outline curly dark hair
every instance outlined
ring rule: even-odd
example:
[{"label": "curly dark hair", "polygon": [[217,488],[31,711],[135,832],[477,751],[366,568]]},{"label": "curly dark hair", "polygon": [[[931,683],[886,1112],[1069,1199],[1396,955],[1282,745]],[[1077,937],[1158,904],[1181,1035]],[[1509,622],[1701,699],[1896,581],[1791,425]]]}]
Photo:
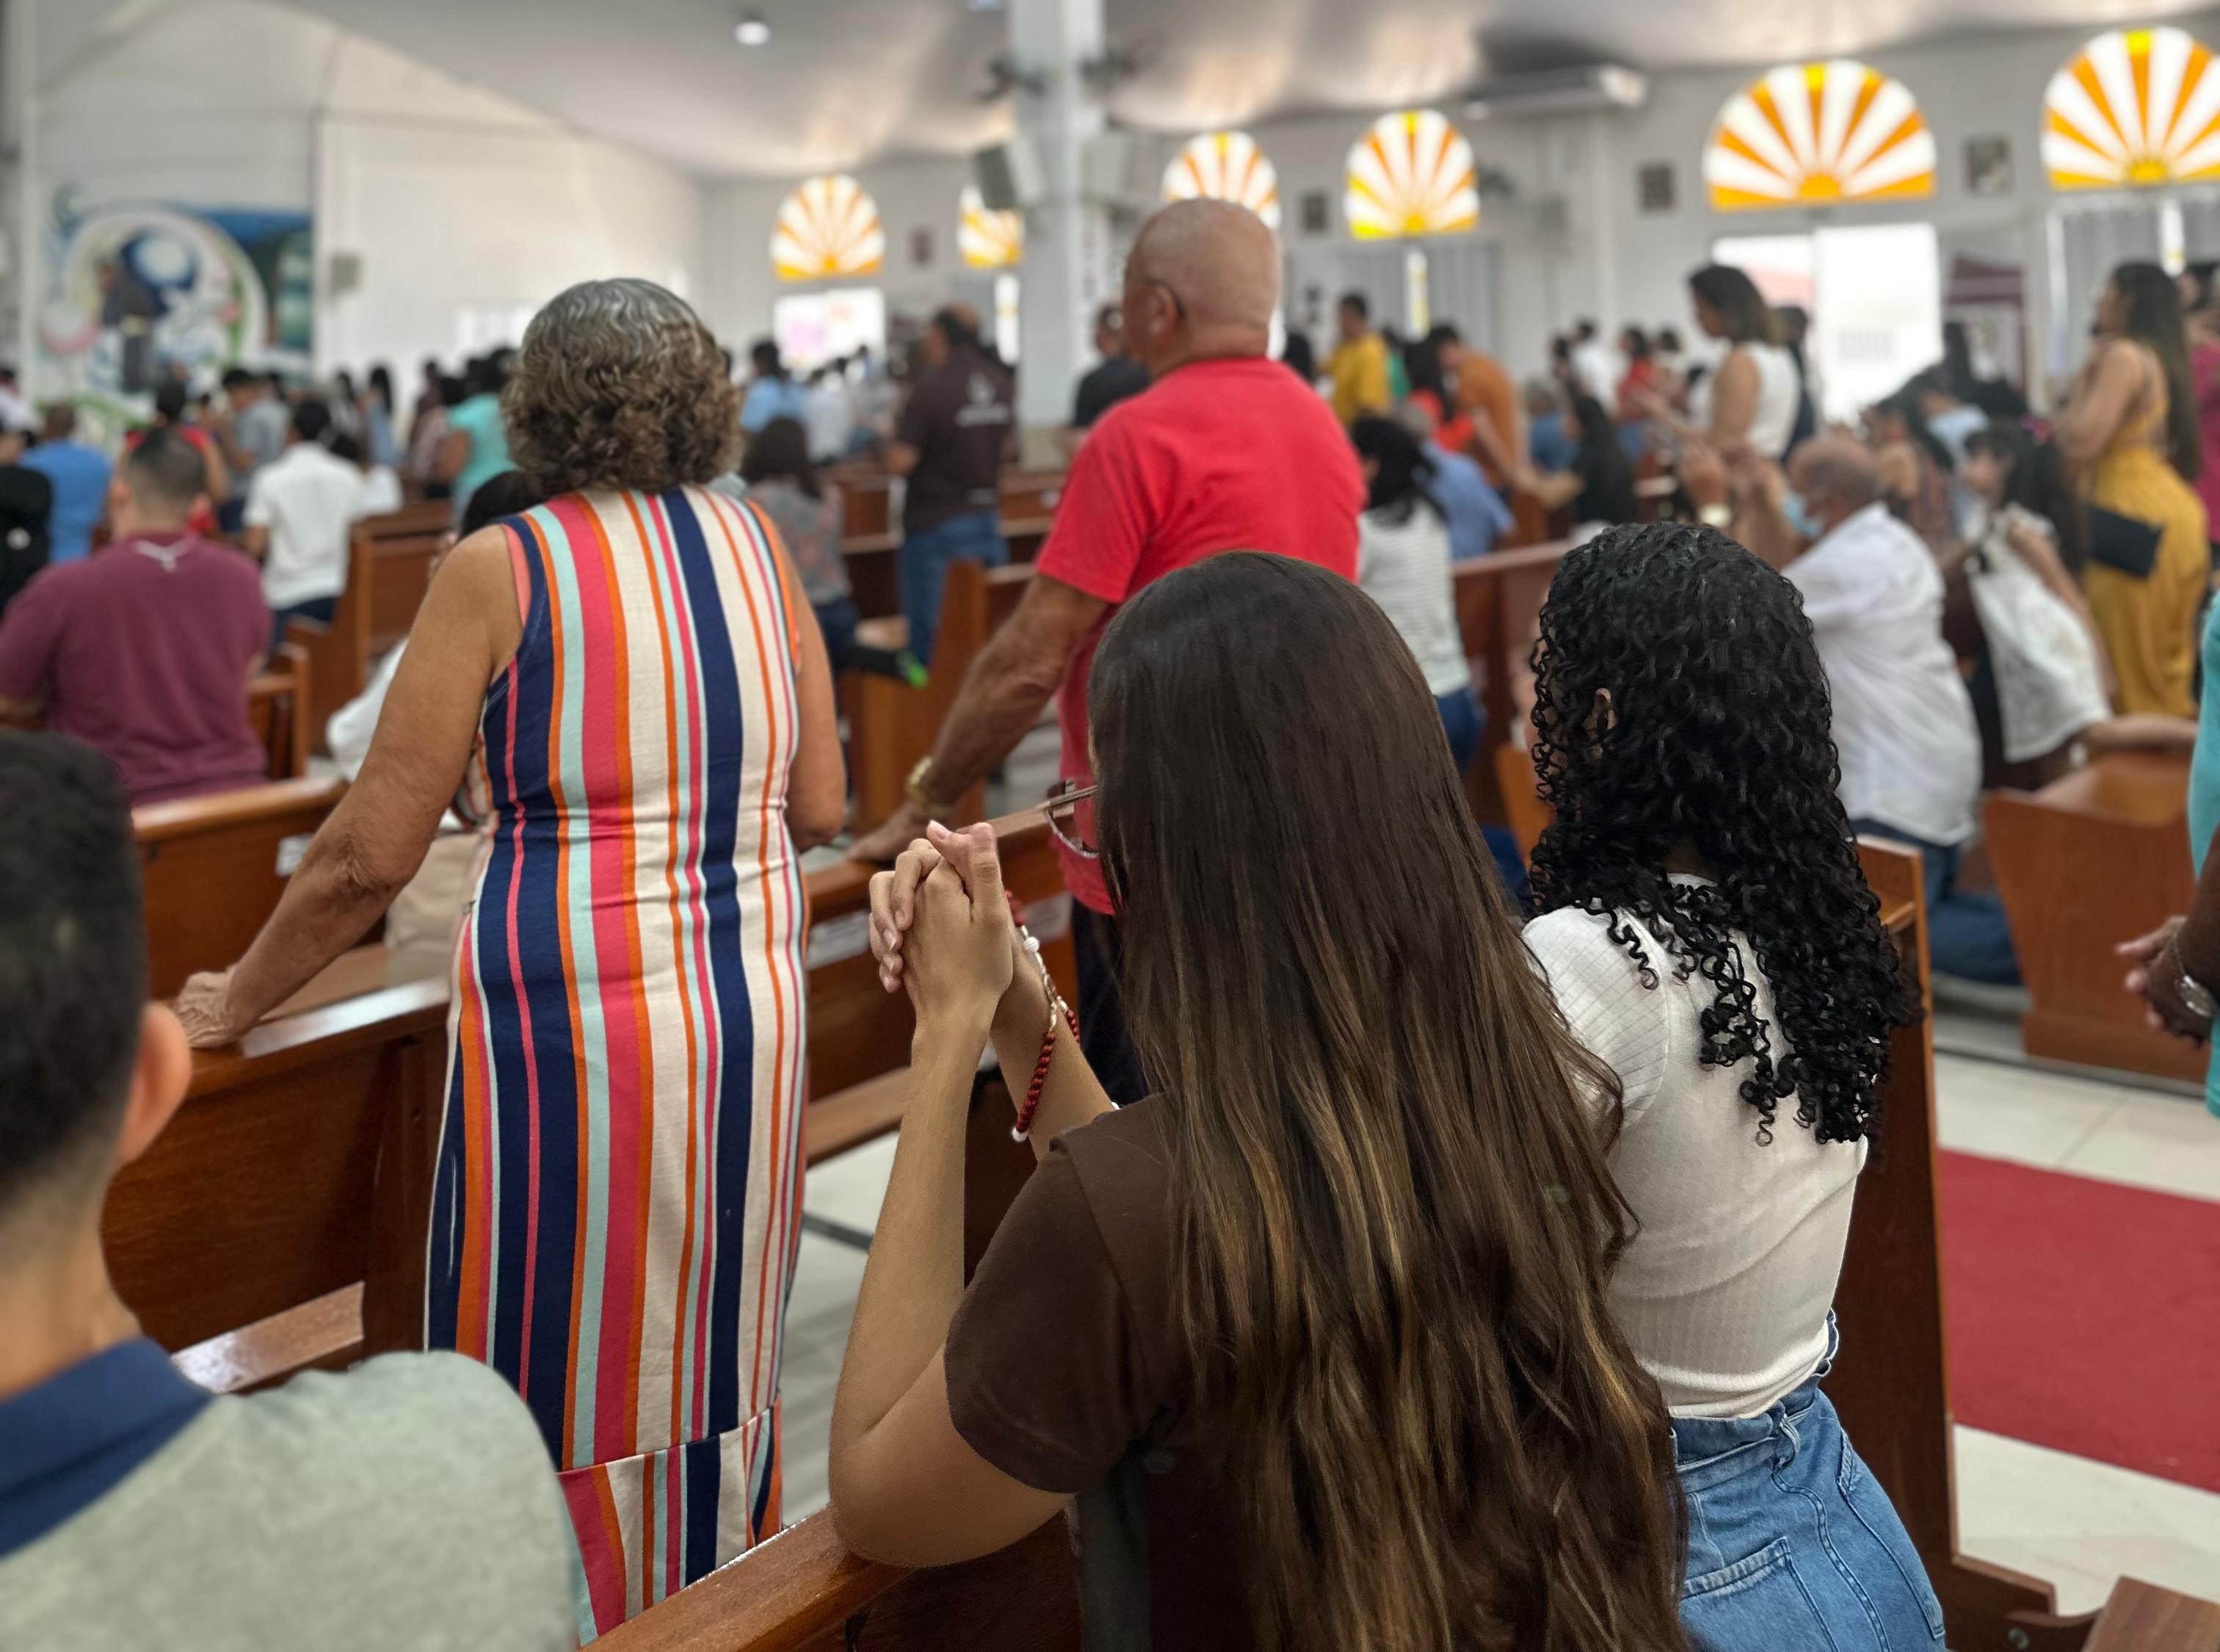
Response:
[{"label": "curly dark hair", "polygon": [[[1779,1101],[1794,1095],[1797,1119],[1823,1142],[1853,1141],[1874,1133],[1892,1028],[1917,1019],[1917,996],[1865,881],[1842,804],[1827,683],[1796,588],[1745,549],[1711,527],[1662,523],[1609,530],[1566,558],[1551,586],[1536,650],[1535,769],[1556,816],[1532,855],[1531,888],[1537,913],[1568,907],[1601,916],[1653,990],[1659,977],[1631,917],[1662,940],[1681,980],[1700,973],[1716,995],[1699,1018],[1704,1064],[1750,1067],[1739,1092],[1759,1114],[1758,1140],[1769,1142]],[[1771,992],[1780,1037],[1756,1010],[1756,992],[1733,938],[1745,937]],[[1673,882],[1668,859],[1692,856],[1712,882]]]},{"label": "curly dark hair", "polygon": [[623,278],[579,283],[559,294],[533,317],[501,402],[513,461],[543,498],[592,488],[655,491],[710,480],[727,469],[738,437],[738,395],[726,376],[721,349],[692,309],[669,290],[644,279]]}]

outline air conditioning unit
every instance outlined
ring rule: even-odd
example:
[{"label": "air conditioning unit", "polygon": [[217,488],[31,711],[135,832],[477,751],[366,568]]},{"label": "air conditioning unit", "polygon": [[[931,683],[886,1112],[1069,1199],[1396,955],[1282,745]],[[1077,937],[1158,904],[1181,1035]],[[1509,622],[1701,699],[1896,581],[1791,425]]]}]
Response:
[{"label": "air conditioning unit", "polygon": [[1640,108],[1647,100],[1648,78],[1638,71],[1620,65],[1605,64],[1488,78],[1469,88],[1465,95],[1466,114],[1475,119],[1494,115],[1545,115]]}]

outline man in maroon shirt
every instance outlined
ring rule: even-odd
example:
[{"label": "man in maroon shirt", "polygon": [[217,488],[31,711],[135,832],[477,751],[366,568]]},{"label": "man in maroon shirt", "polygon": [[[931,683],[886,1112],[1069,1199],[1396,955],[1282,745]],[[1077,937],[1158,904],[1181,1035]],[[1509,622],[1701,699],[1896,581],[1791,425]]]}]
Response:
[{"label": "man in maroon shirt", "polygon": [[[1145,224],[1127,262],[1121,309],[1126,353],[1149,369],[1152,388],[1105,414],[1076,455],[1033,577],[1017,610],[976,659],[928,757],[910,778],[908,803],[852,847],[856,858],[889,861],[1010,752],[1056,694],[1062,733],[1061,776],[1091,784],[1085,690],[1098,639],[1114,608],[1161,576],[1225,550],[1261,550],[1313,562],[1353,578],[1365,487],[1350,444],[1323,401],[1266,354],[1281,272],[1274,234],[1244,207],[1197,199],[1167,206]],[[1074,907],[1082,1048],[1112,1100],[1127,1103],[1145,1091],[1116,1000],[1119,935],[1097,863],[1059,848]]]},{"label": "man in maroon shirt", "polygon": [[33,579],[0,620],[0,720],[42,719],[47,728],[91,745],[116,765],[134,806],[259,783],[266,778],[266,757],[248,719],[248,684],[267,645],[270,624],[256,564],[236,550],[198,538],[185,525],[196,509],[207,505],[204,462],[197,450],[172,432],[157,430],[127,458],[110,489],[112,539],[106,547],[81,561],[48,568]]}]

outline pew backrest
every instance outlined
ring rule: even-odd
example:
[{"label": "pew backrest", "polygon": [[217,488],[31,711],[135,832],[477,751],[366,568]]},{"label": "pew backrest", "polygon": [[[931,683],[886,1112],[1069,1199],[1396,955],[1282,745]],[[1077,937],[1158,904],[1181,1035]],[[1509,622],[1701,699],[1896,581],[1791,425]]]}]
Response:
[{"label": "pew backrest", "polygon": [[140,807],[133,814],[142,873],[151,991],[157,998],[170,998],[195,971],[221,969],[236,961],[273,911],[300,854],[345,794],[345,783],[335,779],[302,778]]},{"label": "pew backrest", "polygon": [[1538,617],[1556,570],[1571,546],[1559,540],[1495,552],[1454,566],[1451,583],[1463,647],[1473,669],[1474,688],[1485,715],[1481,750],[1468,777],[1468,794],[1476,815],[1486,823],[1503,823],[1507,817],[1496,770],[1495,750],[1511,738],[1518,708],[1513,685],[1528,656]]},{"label": "pew backrest", "polygon": [[[421,1343],[430,1186],[446,1051],[445,988],[417,982],[263,1025],[231,1048],[196,1053],[190,1092],[176,1116],[148,1152],[115,1177],[103,1214],[103,1244],[111,1278],[150,1336],[174,1352],[196,1350],[201,1363],[261,1376]],[[265,1352],[252,1361],[222,1350],[229,1333],[263,1325]]]},{"label": "pew backrest", "polygon": [[2105,754],[2033,794],[2005,790],[1991,795],[1985,811],[1986,846],[2031,1001],[2021,1030],[2030,1055],[2194,1081],[2204,1075],[2204,1054],[2145,1025],[2141,1002],[2122,989],[2114,945],[2148,932],[2170,915],[2187,911],[2195,887],[2186,821],[2189,765],[2179,754],[2123,751]]},{"label": "pew backrest", "polygon": [[309,695],[311,668],[306,650],[293,642],[281,643],[249,684],[249,722],[268,754],[268,777],[274,781],[301,777],[307,774],[309,742]]},{"label": "pew backrest", "polygon": [[332,715],[361,692],[369,676],[372,656],[370,591],[374,579],[377,542],[358,527],[350,538],[346,583],[335,603],[333,619],[327,623],[296,618],[288,622],[285,640],[302,646],[310,661],[309,739],[314,751],[327,752],[326,728]]}]

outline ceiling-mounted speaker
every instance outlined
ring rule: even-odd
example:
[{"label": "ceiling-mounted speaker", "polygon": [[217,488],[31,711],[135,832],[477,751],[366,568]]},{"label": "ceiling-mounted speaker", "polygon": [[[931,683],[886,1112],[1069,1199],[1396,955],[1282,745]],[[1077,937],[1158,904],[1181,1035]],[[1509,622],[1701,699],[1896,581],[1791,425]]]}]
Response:
[{"label": "ceiling-mounted speaker", "polygon": [[1039,203],[1049,192],[1047,169],[1036,144],[1021,135],[998,146],[976,152],[973,157],[974,175],[985,207],[990,211],[1022,211]]}]

